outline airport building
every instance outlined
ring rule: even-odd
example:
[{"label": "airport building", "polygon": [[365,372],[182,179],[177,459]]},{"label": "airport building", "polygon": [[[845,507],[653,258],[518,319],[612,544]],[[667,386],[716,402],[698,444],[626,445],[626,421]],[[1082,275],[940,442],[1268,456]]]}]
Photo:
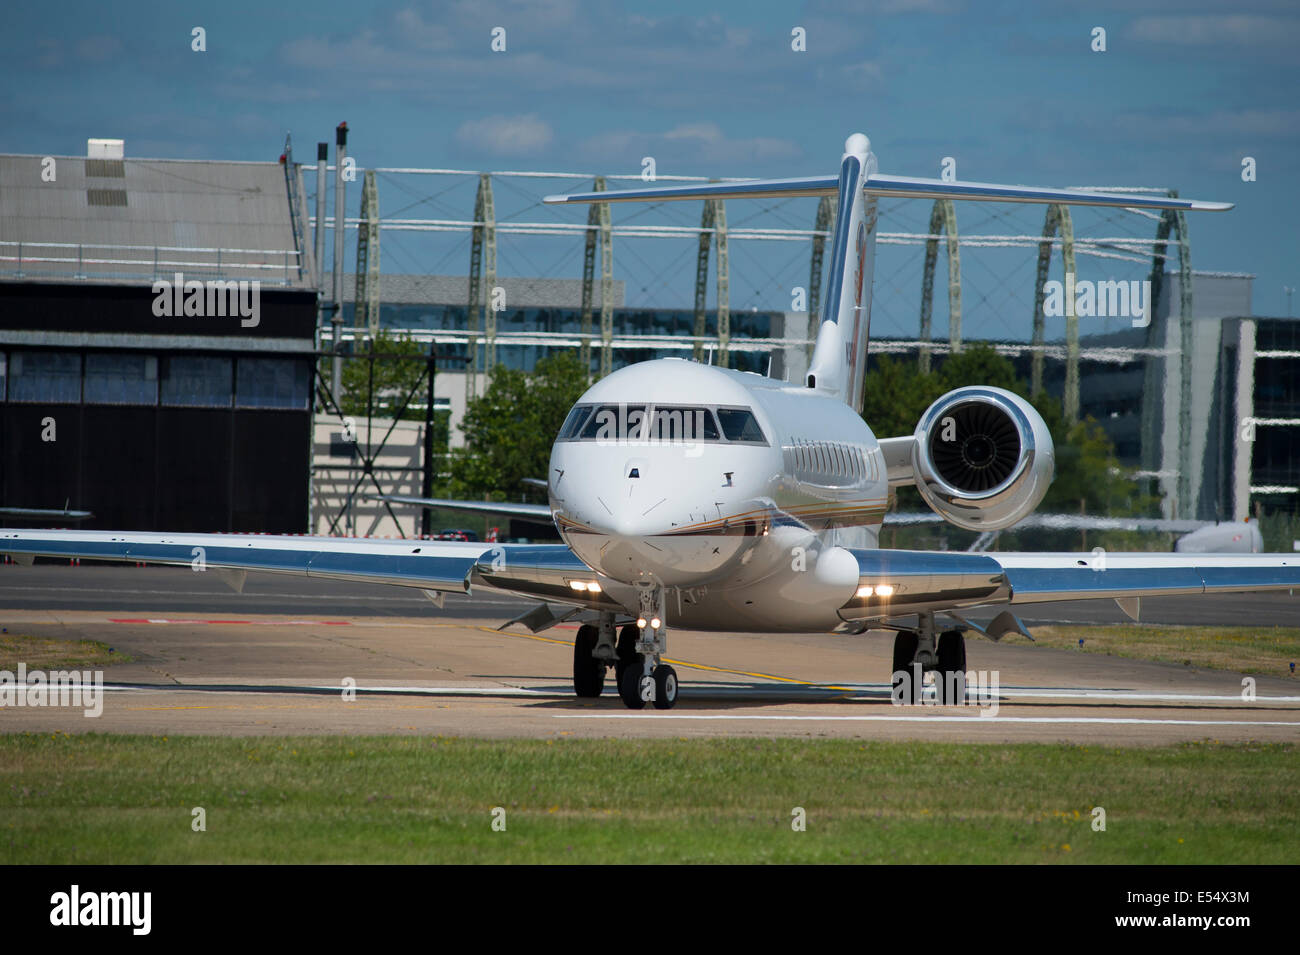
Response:
[{"label": "airport building", "polygon": [[95,515],[83,526],[142,530],[302,532],[307,526],[316,297],[309,254],[296,227],[284,165],[275,163],[126,159],[120,141],[90,141],[87,157],[0,156],[0,505],[15,507],[88,509]]}]

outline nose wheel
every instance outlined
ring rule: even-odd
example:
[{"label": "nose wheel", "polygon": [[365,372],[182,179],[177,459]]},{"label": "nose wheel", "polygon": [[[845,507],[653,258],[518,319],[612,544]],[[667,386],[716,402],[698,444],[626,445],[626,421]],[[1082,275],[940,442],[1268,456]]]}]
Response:
[{"label": "nose wheel", "polygon": [[619,636],[616,669],[620,698],[629,709],[640,710],[648,703],[659,709],[670,709],[677,703],[679,685],[675,669],[661,661],[666,649],[666,632],[664,588],[650,581],[638,585],[638,619],[635,625],[624,626]]}]

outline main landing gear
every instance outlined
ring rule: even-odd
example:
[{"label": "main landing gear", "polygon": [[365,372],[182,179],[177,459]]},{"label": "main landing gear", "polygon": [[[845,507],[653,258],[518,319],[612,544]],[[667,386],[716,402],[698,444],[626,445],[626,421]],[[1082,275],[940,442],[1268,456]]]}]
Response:
[{"label": "main landing gear", "polygon": [[912,705],[922,702],[924,672],[935,672],[936,700],[942,705],[957,705],[965,703],[966,654],[964,636],[960,630],[945,631],[936,638],[933,613],[922,613],[919,617],[917,630],[900,630],[896,635],[893,651],[892,683],[892,700],[897,703]]},{"label": "main landing gear", "polygon": [[631,709],[643,709],[648,702],[658,709],[669,709],[676,704],[679,686],[675,670],[669,665],[659,662],[666,651],[666,631],[663,588],[649,583],[639,588],[639,617],[637,623],[624,625],[619,631],[615,642],[613,613],[601,613],[598,625],[585,625],[579,628],[574,646],[574,691],[579,698],[595,698],[602,694],[608,668],[613,668],[618,692],[625,705]]}]

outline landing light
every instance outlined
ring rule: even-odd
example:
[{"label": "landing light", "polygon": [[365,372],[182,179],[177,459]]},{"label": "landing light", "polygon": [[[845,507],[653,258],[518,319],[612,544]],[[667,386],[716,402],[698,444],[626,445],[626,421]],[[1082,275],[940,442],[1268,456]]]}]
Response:
[{"label": "landing light", "polygon": [[658,618],[652,618],[650,621],[650,625],[652,629],[659,629],[661,625],[661,620]]},{"label": "landing light", "polygon": [[873,595],[873,586],[863,586],[858,588],[857,593],[857,597],[862,598],[867,598]]},{"label": "landing light", "polygon": [[584,582],[575,580],[570,582],[570,586],[572,590],[578,591],[582,591],[586,589],[586,585]]},{"label": "landing light", "polygon": [[884,598],[887,598],[892,596],[895,590],[894,585],[882,584],[875,587],[877,596]]},{"label": "landing light", "polygon": [[593,581],[586,584],[586,590],[592,593],[600,593],[602,589],[598,582]]},{"label": "landing light", "polygon": [[638,618],[636,622],[638,628],[643,629],[647,626],[647,622],[645,618]]}]

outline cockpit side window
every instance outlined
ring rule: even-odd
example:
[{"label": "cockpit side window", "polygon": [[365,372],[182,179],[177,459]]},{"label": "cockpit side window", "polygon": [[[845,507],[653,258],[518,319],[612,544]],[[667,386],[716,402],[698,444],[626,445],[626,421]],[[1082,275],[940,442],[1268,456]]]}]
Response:
[{"label": "cockpit side window", "polygon": [[717,412],[722,431],[728,441],[736,442],[766,444],[766,439],[751,410],[736,408],[718,408]]},{"label": "cockpit side window", "polygon": [[572,408],[559,433],[558,440],[570,440],[578,434],[592,409],[591,405],[577,405]]}]

